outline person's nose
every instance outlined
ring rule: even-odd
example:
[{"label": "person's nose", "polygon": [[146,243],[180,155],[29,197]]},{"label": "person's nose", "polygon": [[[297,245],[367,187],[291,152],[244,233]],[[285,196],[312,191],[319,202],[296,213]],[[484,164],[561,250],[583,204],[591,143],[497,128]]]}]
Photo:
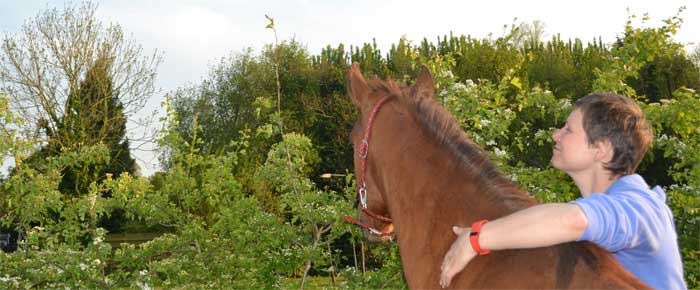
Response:
[{"label": "person's nose", "polygon": [[561,129],[556,129],[552,134],[552,139],[556,142],[558,143],[559,142]]}]

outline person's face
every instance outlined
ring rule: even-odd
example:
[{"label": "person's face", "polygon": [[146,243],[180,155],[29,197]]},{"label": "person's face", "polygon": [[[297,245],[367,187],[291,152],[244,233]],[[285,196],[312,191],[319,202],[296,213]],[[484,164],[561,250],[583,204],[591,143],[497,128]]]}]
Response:
[{"label": "person's face", "polygon": [[565,172],[571,175],[575,173],[592,169],[595,162],[596,152],[594,146],[588,145],[588,138],[583,126],[582,119],[583,115],[580,109],[576,109],[570,114],[564,127],[558,130],[552,135],[555,145],[551,161],[552,166]]}]

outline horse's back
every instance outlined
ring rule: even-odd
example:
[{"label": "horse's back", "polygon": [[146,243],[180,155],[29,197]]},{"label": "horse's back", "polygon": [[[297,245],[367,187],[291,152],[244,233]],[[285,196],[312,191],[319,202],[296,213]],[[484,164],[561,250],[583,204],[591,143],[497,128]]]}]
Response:
[{"label": "horse's back", "polygon": [[608,251],[591,243],[575,242],[544,248],[495,251],[488,255],[475,258],[461,274],[455,280],[452,286],[456,289],[579,289],[652,289],[639,280],[623,268]]}]

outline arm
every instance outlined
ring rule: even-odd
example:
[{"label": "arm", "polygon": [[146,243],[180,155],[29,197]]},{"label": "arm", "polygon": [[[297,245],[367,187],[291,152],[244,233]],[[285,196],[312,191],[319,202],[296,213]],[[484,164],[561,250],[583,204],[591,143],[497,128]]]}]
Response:
[{"label": "arm", "polygon": [[484,225],[481,232],[479,241],[482,248],[493,250],[529,248],[544,247],[577,240],[583,235],[588,223],[586,216],[578,206],[571,204],[544,204],[522,210],[505,217],[495,220]]},{"label": "arm", "polygon": [[[578,206],[573,204],[544,204],[522,210],[483,225],[479,238],[479,243],[483,249],[496,250],[543,247],[577,240],[582,236],[588,224],[586,216]],[[461,271],[476,254],[471,245],[468,238],[469,228],[456,228],[452,228],[458,237],[446,254],[441,268],[442,272],[440,282],[442,287],[449,286],[452,277]]]}]

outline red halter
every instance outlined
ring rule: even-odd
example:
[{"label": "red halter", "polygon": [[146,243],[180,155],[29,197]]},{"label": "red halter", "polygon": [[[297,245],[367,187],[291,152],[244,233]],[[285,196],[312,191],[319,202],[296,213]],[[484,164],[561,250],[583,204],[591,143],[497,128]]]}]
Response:
[{"label": "red halter", "polygon": [[[358,192],[360,204],[363,212],[376,219],[385,222],[392,222],[391,218],[380,215],[373,212],[367,208],[367,192],[365,178],[366,178],[367,158],[369,147],[369,143],[371,136],[371,130],[375,117],[382,105],[389,100],[390,96],[387,96],[375,104],[368,120],[361,143],[358,154],[361,161],[361,178],[358,184]],[[393,236],[394,232],[384,233],[370,226],[361,219],[358,214],[358,219],[346,215],[344,219],[347,222],[353,223],[365,229],[369,230],[370,233],[379,236]]]}]

